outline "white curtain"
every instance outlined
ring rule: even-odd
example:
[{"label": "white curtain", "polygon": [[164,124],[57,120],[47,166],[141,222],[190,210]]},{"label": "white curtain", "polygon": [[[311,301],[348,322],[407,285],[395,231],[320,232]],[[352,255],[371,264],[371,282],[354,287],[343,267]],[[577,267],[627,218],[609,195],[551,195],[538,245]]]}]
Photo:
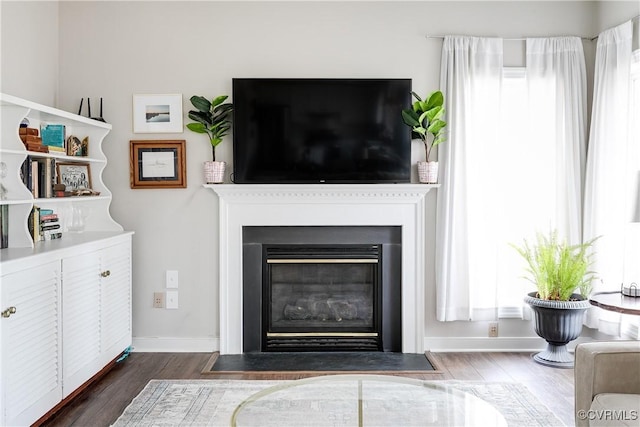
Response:
[{"label": "white curtain", "polygon": [[[478,151],[491,150],[492,132],[500,105],[500,88],[503,63],[503,39],[454,36],[446,36],[443,43],[441,69],[441,89],[445,96],[446,119],[448,123],[447,142],[439,146],[438,158],[441,172],[439,179],[440,185],[437,196],[436,267],[437,306],[437,319],[441,321],[496,319],[495,289],[484,290],[476,281],[481,277],[485,278],[490,272],[482,271],[485,264],[474,262],[473,253],[477,248],[477,243],[482,241],[482,234],[492,227],[484,228],[483,222],[492,220],[490,212],[472,196],[480,194],[493,180],[487,167],[487,175],[481,178],[471,173],[468,165],[479,160]],[[483,205],[492,205],[488,197]],[[496,283],[490,278],[485,283]]]},{"label": "white curtain", "polygon": [[[632,22],[628,22],[603,32],[598,37],[594,78],[594,93],[585,186],[584,223],[584,240],[600,236],[595,245],[594,269],[602,280],[595,284],[594,291],[618,291],[624,279],[625,246],[629,244],[627,240],[627,226],[631,221],[635,202],[638,196],[635,188],[638,170],[631,162],[637,161],[637,141],[632,142],[629,136],[631,121],[631,96]],[[619,335],[620,315],[593,308],[587,315],[586,325],[614,335]]]},{"label": "white curtain", "polygon": [[536,232],[555,228],[574,243],[581,242],[582,180],[586,156],[586,77],[584,56],[580,38],[564,37],[527,40],[527,74],[528,90],[524,95],[529,101],[527,110],[532,116],[522,122],[527,131],[518,133],[518,137],[503,134],[510,124],[500,122],[510,115],[501,110],[501,103],[507,100],[501,96],[502,68],[502,40],[465,37],[445,37],[442,54],[441,87],[444,93],[449,132],[448,141],[439,147],[440,181],[437,197],[436,263],[437,319],[441,321],[464,320],[492,320],[500,316],[523,317],[522,290],[532,288],[521,277],[526,266],[509,243],[520,244],[523,238],[533,238]]},{"label": "white curtain", "polygon": [[548,155],[546,164],[541,165],[540,175],[546,175],[547,188],[555,198],[551,202],[549,216],[550,226],[558,231],[559,235],[573,244],[582,242],[582,226],[583,184],[586,159],[587,108],[585,59],[581,40],[577,37],[556,37],[552,38],[531,38],[526,40],[526,68],[531,119],[531,132],[541,144],[541,148],[546,148]]}]

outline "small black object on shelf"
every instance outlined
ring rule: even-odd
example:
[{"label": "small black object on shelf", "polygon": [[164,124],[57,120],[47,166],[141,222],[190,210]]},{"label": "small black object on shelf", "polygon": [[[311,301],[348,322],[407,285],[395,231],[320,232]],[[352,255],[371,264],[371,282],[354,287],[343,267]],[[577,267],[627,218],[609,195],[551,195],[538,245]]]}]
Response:
[{"label": "small black object on shelf", "polygon": [[[106,122],[103,117],[103,100],[101,96],[100,101],[100,116],[98,117],[92,117],[91,114],[91,105],[90,98],[87,98],[88,113],[87,117],[91,119],[107,123]],[[79,105],[78,115],[81,115],[82,111],[83,104],[84,98],[81,98],[80,107]]]}]

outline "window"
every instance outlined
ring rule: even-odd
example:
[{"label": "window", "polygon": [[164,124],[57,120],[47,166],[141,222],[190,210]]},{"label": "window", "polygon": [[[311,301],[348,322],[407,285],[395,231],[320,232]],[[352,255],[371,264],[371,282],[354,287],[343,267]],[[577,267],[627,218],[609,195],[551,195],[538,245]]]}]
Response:
[{"label": "window", "polygon": [[[492,145],[484,148],[490,152],[491,162],[484,165],[474,165],[475,169],[481,172],[483,168],[495,168],[492,181],[484,184],[494,186],[496,197],[492,200],[484,200],[485,204],[490,203],[484,224],[470,224],[470,228],[493,230],[475,241],[477,258],[474,262],[475,270],[496,283],[498,316],[502,318],[523,318],[523,295],[534,290],[533,284],[522,277],[526,266],[512,245],[521,245],[524,237],[530,241],[535,238],[535,231],[544,232],[554,227],[556,203],[555,185],[556,151],[553,146],[553,138],[544,137],[551,124],[531,116],[540,112],[531,106],[525,68],[504,68],[503,73],[501,99],[501,110],[497,121],[488,125],[488,131],[495,132],[495,138]],[[473,192],[477,204],[482,202],[487,192]]]}]

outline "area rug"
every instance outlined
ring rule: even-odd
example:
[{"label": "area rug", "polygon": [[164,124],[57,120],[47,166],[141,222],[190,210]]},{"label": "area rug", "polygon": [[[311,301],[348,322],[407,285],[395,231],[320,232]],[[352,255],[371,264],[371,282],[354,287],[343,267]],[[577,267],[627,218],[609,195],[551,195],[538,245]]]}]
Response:
[{"label": "area rug", "polygon": [[[271,386],[283,384],[289,381],[212,380],[151,380],[113,425],[114,427],[137,426],[229,426],[233,412],[240,403],[253,394]],[[548,426],[552,427],[565,425],[550,411],[523,385],[518,383],[496,382],[436,381],[441,384],[452,385],[460,390],[474,395],[489,403],[501,412],[510,427]],[[350,425],[339,422],[333,425]]]},{"label": "area rug", "polygon": [[415,354],[384,352],[364,352],[274,352],[248,353],[237,355],[220,355],[219,352],[214,352],[201,373],[217,375],[213,378],[224,378],[224,374],[253,373],[285,373],[294,372],[300,376],[308,373],[327,375],[333,373],[340,373],[377,374],[391,372],[398,374],[442,374],[428,352],[421,354]]}]

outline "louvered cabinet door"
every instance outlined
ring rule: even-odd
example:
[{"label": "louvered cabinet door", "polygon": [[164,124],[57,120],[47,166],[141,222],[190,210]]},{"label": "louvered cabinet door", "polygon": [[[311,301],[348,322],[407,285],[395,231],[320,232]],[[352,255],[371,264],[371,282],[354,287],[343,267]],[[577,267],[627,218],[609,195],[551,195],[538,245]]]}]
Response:
[{"label": "louvered cabinet door", "polygon": [[52,261],[26,270],[1,276],[1,341],[2,351],[0,386],[2,393],[2,411],[0,418],[1,424],[6,426],[31,425],[62,399],[61,368],[61,346],[60,261]]},{"label": "louvered cabinet door", "polygon": [[62,276],[63,280],[62,295],[63,307],[62,326],[63,348],[63,397],[67,396],[95,374],[99,369],[101,351],[100,336],[100,258],[101,250],[62,259]]},{"label": "louvered cabinet door", "polygon": [[131,324],[131,245],[130,241],[104,249],[101,258],[101,328],[103,365],[110,362],[131,344],[132,337]]}]

